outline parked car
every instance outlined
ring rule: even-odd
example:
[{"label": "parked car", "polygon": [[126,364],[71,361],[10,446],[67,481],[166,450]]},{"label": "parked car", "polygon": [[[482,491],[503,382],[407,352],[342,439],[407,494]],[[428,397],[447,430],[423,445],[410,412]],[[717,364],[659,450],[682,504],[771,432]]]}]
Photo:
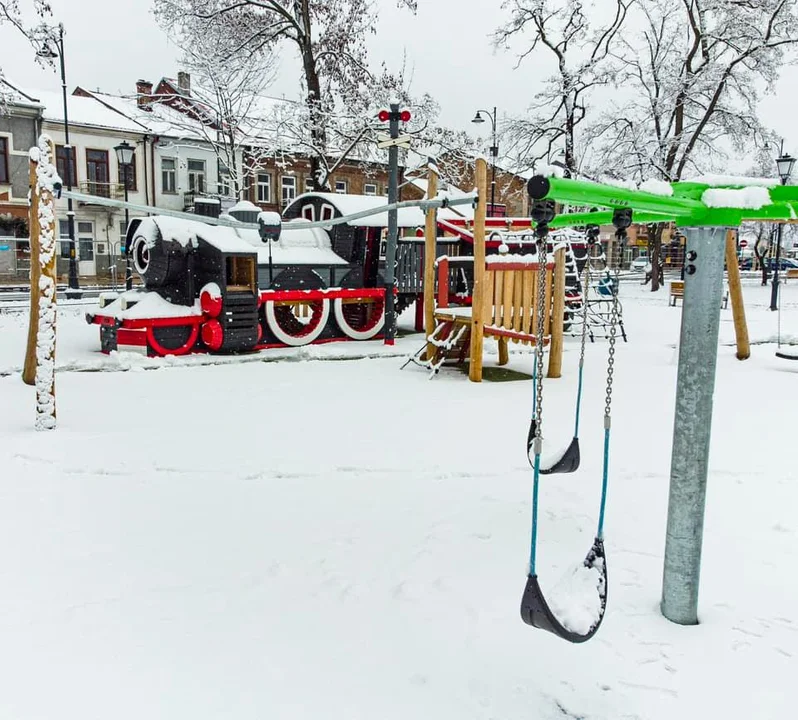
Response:
[{"label": "parked car", "polygon": [[631,269],[635,271],[648,271],[650,268],[650,259],[646,256],[641,256],[634,259],[631,263]]},{"label": "parked car", "polygon": [[[798,269],[798,261],[792,258],[787,258],[781,257],[779,260],[779,270],[784,271],[790,269]],[[740,260],[739,266],[741,270],[751,270],[753,267],[753,258],[747,257]],[[775,258],[770,258],[768,261],[768,269],[772,272],[776,266]]]}]

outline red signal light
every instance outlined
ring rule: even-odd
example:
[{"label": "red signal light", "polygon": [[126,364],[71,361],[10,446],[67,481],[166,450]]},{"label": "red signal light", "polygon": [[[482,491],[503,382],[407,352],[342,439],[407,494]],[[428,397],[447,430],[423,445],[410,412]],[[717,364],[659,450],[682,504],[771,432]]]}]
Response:
[{"label": "red signal light", "polygon": [[409,110],[405,109],[403,110],[402,110],[400,114],[400,118],[402,122],[408,122],[411,118],[411,114]]},{"label": "red signal light", "polygon": [[378,119],[382,122],[386,122],[389,120],[390,114],[388,110],[383,109],[379,111],[378,115]]}]

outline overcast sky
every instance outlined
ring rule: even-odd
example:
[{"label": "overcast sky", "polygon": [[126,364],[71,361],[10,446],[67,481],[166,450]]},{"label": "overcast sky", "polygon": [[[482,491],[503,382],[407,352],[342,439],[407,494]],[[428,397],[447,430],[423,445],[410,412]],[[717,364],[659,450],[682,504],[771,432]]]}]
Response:
[{"label": "overcast sky", "polygon": [[[397,69],[405,59],[412,94],[431,93],[441,105],[441,123],[470,131],[487,128],[469,123],[476,109],[497,106],[499,115],[522,112],[544,75],[533,59],[526,60],[519,70],[514,69],[515,58],[511,53],[493,51],[489,35],[502,20],[501,0],[420,0],[417,16],[397,9],[395,0],[375,0],[381,6],[377,34],[369,40],[372,60]],[[156,81],[163,76],[175,76],[178,69],[178,52],[155,22],[151,13],[151,0],[50,0],[56,19],[65,23],[67,80],[70,91],[77,85],[109,92],[133,93],[138,77]],[[6,26],[0,28],[0,65],[10,80],[26,87],[57,90],[60,82],[55,72],[41,70],[34,64],[32,48]],[[762,115],[785,140],[785,149],[798,154],[798,102],[795,98],[795,69],[787,69],[777,88],[776,95],[762,98]],[[296,97],[298,69],[290,57],[283,61],[280,74],[270,91],[272,95]]]}]

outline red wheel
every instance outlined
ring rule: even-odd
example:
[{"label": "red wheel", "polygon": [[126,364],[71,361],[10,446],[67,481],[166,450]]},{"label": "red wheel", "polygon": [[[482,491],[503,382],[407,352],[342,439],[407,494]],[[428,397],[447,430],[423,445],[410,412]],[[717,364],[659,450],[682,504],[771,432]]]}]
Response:
[{"label": "red wheel", "polygon": [[219,286],[215,283],[209,283],[204,286],[200,292],[200,305],[203,313],[212,318],[218,317],[222,310],[223,300]]},{"label": "red wheel", "polygon": [[265,315],[269,328],[278,340],[290,346],[299,346],[311,343],[319,337],[326,326],[329,317],[330,305],[328,298],[319,300],[292,304],[277,304],[273,301],[266,301],[265,306]]},{"label": "red wheel", "polygon": [[349,299],[337,298],[334,302],[334,311],[336,320],[339,327],[346,336],[356,340],[367,340],[375,337],[384,326],[385,318],[385,304],[384,297],[359,298]]},{"label": "red wheel", "polygon": [[220,349],[223,343],[224,335],[223,329],[218,320],[213,319],[206,322],[202,325],[201,334],[202,342],[212,351],[216,351]]}]

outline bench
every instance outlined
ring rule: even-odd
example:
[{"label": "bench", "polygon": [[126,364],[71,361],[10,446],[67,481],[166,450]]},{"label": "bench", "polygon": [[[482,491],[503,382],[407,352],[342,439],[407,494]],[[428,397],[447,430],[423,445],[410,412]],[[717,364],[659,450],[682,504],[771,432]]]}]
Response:
[{"label": "bench", "polygon": [[[669,302],[670,306],[675,306],[678,298],[683,300],[684,294],[684,281],[670,281],[670,293]],[[729,292],[728,286],[725,286],[724,292],[721,303],[721,307],[724,309],[728,308]]]},{"label": "bench", "polygon": [[785,271],[785,280],[794,279],[798,279],[798,268],[790,268]]},{"label": "bench", "polygon": [[[504,365],[509,361],[508,342],[530,345],[536,344],[539,330],[537,309],[539,268],[534,256],[517,255],[513,256],[490,256],[486,258],[483,279],[481,322],[484,336],[495,338],[498,343],[499,356],[498,365]],[[472,306],[450,306],[448,290],[449,258],[438,258],[438,293],[435,313],[436,330],[427,340],[436,347],[436,357],[429,359],[434,366],[442,363],[448,352],[457,350],[458,359],[463,360],[463,347],[475,321]],[[558,304],[555,295],[555,275],[558,270],[563,275],[560,305],[564,306],[564,251],[557,251],[555,262],[547,262],[544,292],[545,317],[542,332],[544,344],[549,345],[553,332],[562,334],[563,310],[557,311]],[[481,369],[481,345],[476,350],[480,355],[478,365]],[[558,366],[561,358],[555,359]]]}]

